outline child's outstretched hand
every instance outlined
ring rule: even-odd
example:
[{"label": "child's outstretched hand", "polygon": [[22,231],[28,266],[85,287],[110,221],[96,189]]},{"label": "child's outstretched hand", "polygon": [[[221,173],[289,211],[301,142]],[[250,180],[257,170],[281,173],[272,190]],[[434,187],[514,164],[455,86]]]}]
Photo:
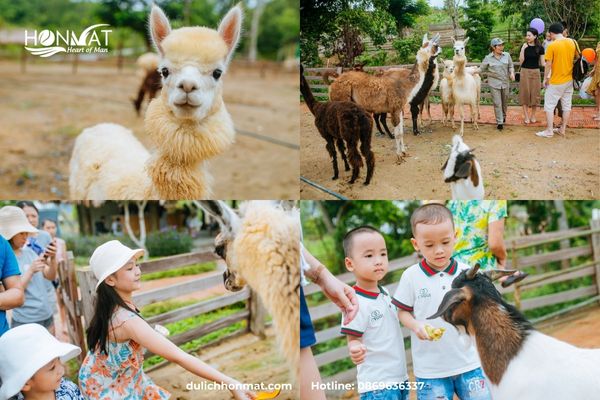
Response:
[{"label": "child's outstretched hand", "polygon": [[231,392],[234,397],[234,399],[239,400],[253,400],[257,397],[255,393],[254,392],[249,390],[242,389],[240,390],[232,390]]},{"label": "child's outstretched hand", "polygon": [[427,331],[425,327],[427,325],[423,322],[419,321],[415,321],[415,325],[413,331],[419,339],[424,340],[432,340]]},{"label": "child's outstretched hand", "polygon": [[350,355],[352,362],[356,365],[358,365],[364,362],[366,355],[367,350],[365,345],[357,341],[353,341],[349,346]]}]

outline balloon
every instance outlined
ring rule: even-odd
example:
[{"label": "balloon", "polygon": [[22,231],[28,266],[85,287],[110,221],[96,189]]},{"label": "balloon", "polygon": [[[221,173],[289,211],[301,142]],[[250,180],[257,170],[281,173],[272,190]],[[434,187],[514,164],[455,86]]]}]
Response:
[{"label": "balloon", "polygon": [[543,20],[539,18],[535,18],[531,21],[530,26],[531,28],[535,28],[538,32],[538,34],[542,34],[544,31],[545,26]]},{"label": "balloon", "polygon": [[583,58],[584,57],[588,63],[592,63],[595,59],[596,58],[596,54],[594,50],[591,48],[587,48],[582,51]]}]

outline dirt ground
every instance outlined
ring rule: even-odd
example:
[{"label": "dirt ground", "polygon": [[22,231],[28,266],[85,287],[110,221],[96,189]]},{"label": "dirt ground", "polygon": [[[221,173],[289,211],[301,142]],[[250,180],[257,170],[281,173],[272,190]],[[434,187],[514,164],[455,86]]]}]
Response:
[{"label": "dirt ground", "polygon": [[[217,346],[204,348],[197,355],[201,360],[244,383],[253,384],[286,384],[291,383],[287,364],[282,358],[274,339],[272,329],[267,331],[267,340],[260,340],[252,334],[246,334],[228,340]],[[228,391],[212,391],[190,390],[185,386],[192,382],[198,386],[201,379],[175,364],[170,364],[166,366],[150,372],[149,374],[156,383],[171,392],[173,400],[189,400],[193,399],[228,400],[232,398]],[[289,400],[300,399],[297,390],[282,390],[276,400]]]},{"label": "dirt ground", "polygon": [[[0,148],[3,154],[0,163],[0,191],[4,198],[68,199],[68,164],[74,140],[82,129],[101,122],[114,122],[130,128],[147,147],[151,145],[143,132],[143,117],[137,117],[130,99],[137,94],[139,79],[133,65],[127,65],[120,74],[113,65],[80,63],[78,74],[71,74],[71,64],[32,62],[27,65],[27,73],[21,74],[17,62],[0,61]],[[267,69],[264,77],[256,70],[234,65],[225,79],[225,101],[237,129],[285,142],[284,146],[244,134],[238,134],[235,145],[227,152],[211,161],[210,170],[215,179],[214,196],[221,199],[298,198],[298,116],[297,111],[298,81],[297,74]]]},{"label": "dirt ground", "polygon": [[[577,312],[573,312],[543,323],[537,328],[546,334],[579,347],[586,348],[600,348],[600,307],[599,306],[588,307]],[[328,394],[327,398],[334,400],[358,400],[359,398],[357,394],[353,392]],[[410,399],[416,400],[416,392],[412,391]],[[414,382],[414,377],[411,372],[410,380]]]},{"label": "dirt ground", "polygon": [[[600,129],[567,128],[567,139],[556,136],[550,139],[537,138],[534,134],[541,128],[512,125],[506,125],[501,133],[495,125],[479,124],[480,129],[475,131],[470,123],[465,123],[464,140],[471,148],[476,148],[475,153],[481,165],[487,198],[535,199],[590,199],[599,197],[600,177],[600,159],[597,154],[600,147]],[[367,170],[362,167],[358,181],[352,185],[348,184],[351,171],[345,172],[339,155],[340,179],[335,181],[331,179],[333,172],[330,159],[325,147],[325,142],[314,125],[314,118],[303,103],[300,107],[301,141],[300,168],[302,176],[326,188],[352,199],[414,199],[451,198],[450,189],[443,181],[441,168],[448,156],[454,131],[434,120],[431,133],[425,133],[418,137],[413,136],[411,122],[405,119],[405,141],[409,155],[402,164],[396,164],[395,141],[386,137],[373,137],[372,146],[376,159],[374,177],[369,187],[362,185]],[[300,187],[300,196],[304,199],[333,199],[326,193],[318,190],[303,182]]]}]

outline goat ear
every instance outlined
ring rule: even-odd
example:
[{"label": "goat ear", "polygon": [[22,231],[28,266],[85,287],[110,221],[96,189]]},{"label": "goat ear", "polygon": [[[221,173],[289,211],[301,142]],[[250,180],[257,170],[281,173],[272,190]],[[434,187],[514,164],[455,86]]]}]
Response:
[{"label": "goat ear", "polygon": [[470,169],[470,177],[473,183],[474,187],[477,187],[479,184],[479,175],[475,166],[475,165],[474,161],[471,161],[472,165],[472,166]]},{"label": "goat ear", "polygon": [[450,158],[449,156],[448,158],[443,165],[441,169],[443,172],[446,169],[448,162]]},{"label": "goat ear", "polygon": [[219,33],[227,45],[229,50],[227,56],[227,62],[229,62],[238,43],[241,31],[243,15],[242,9],[240,4],[238,4],[227,13],[219,25],[218,30]]},{"label": "goat ear", "polygon": [[466,278],[469,280],[470,280],[474,279],[477,273],[480,268],[480,264],[478,263],[477,263],[469,269],[466,274]]},{"label": "goat ear", "polygon": [[426,318],[429,320],[437,318],[441,316],[451,307],[461,303],[467,298],[465,294],[462,289],[452,289],[444,295],[444,297],[438,308],[437,312]]},{"label": "goat ear", "polygon": [[225,203],[223,201],[205,200],[200,200],[195,203],[209,214],[216,218],[221,229],[221,233],[227,238],[233,238],[240,225],[240,219],[236,213]]},{"label": "goat ear", "polygon": [[484,275],[488,276],[492,281],[494,281],[502,277],[507,276],[514,274],[518,270],[507,270],[491,269],[484,272]]},{"label": "goat ear", "polygon": [[455,173],[454,175],[458,178],[463,179],[465,179],[470,176],[471,172],[472,167],[473,169],[473,164],[472,160],[468,160],[460,165],[459,169]]},{"label": "goat ear", "polygon": [[150,20],[149,24],[150,30],[150,34],[154,45],[159,54],[164,58],[164,53],[161,44],[164,39],[171,31],[171,27],[169,21],[167,17],[160,7],[153,5],[150,15]]}]

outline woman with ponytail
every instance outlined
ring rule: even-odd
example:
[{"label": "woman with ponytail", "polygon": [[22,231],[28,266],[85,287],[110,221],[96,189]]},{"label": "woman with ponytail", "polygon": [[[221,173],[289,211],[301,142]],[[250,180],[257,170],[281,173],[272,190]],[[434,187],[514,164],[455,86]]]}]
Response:
[{"label": "woman with ponytail", "polygon": [[[521,64],[519,86],[519,97],[523,108],[524,120],[525,124],[538,122],[535,116],[536,110],[540,103],[541,85],[540,67],[544,65],[544,57],[545,51],[538,38],[538,31],[534,28],[529,28],[525,36],[526,41],[521,48],[519,58]],[[531,113],[528,112],[531,107]]]}]

